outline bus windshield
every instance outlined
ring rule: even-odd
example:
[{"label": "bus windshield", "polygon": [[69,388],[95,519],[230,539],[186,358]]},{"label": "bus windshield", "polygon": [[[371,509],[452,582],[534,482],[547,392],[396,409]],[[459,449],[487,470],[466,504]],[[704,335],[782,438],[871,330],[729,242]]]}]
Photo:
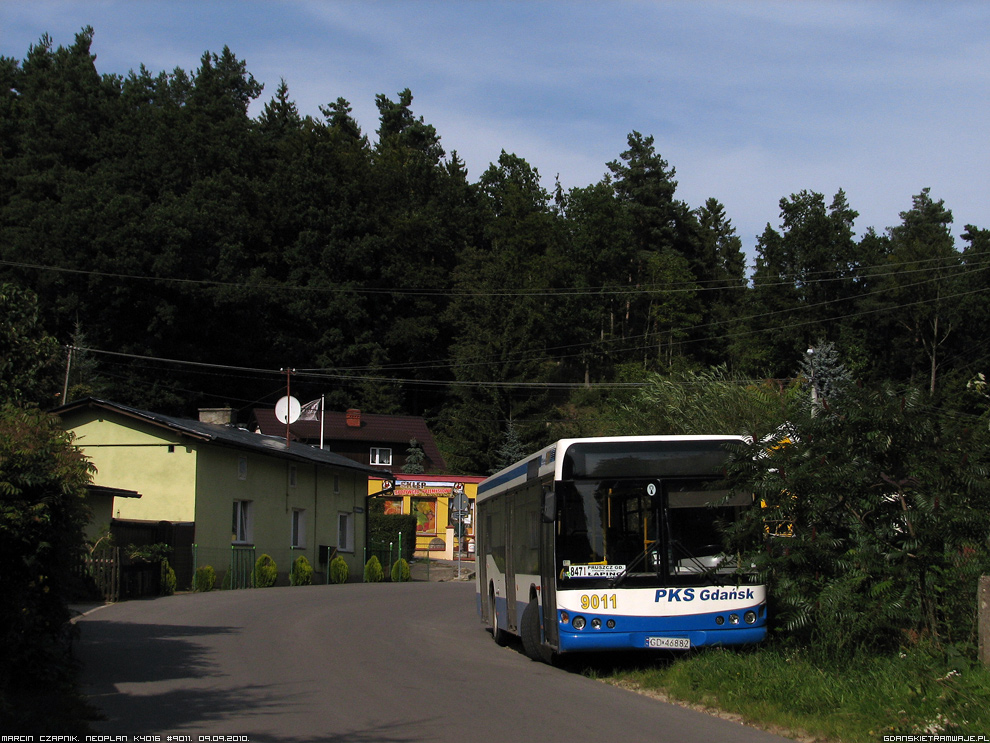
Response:
[{"label": "bus windshield", "polygon": [[616,581],[638,585],[685,585],[711,583],[715,576],[733,573],[734,567],[724,554],[718,523],[733,520],[741,507],[751,504],[752,498],[731,496],[728,492],[710,489],[705,480],[677,478],[667,479],[634,479],[614,478],[559,481],[556,488],[559,511],[557,557],[562,588],[586,585],[590,588]]}]

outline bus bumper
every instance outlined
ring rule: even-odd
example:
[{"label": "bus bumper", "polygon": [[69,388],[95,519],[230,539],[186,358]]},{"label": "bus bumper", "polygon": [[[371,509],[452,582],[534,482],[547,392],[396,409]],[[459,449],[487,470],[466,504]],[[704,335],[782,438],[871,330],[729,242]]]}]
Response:
[{"label": "bus bumper", "polygon": [[650,638],[664,637],[687,638],[690,643],[690,648],[755,644],[762,642],[767,635],[767,626],[742,627],[722,630],[704,630],[661,632],[613,632],[593,630],[575,631],[566,631],[562,629],[559,633],[559,653],[610,650],[651,649]]}]

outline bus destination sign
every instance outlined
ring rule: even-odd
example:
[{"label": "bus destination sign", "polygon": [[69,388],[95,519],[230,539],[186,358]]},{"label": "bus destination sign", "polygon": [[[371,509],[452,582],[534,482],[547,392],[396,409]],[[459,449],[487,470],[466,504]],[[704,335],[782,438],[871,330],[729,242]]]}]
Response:
[{"label": "bus destination sign", "polygon": [[626,565],[591,564],[573,565],[565,566],[562,575],[563,578],[572,578],[611,579],[617,577],[626,571]]}]

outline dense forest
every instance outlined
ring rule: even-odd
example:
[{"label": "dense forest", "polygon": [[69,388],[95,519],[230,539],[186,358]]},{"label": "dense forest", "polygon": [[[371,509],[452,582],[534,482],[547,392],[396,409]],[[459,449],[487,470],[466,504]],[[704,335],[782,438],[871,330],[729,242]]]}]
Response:
[{"label": "dense forest", "polygon": [[619,412],[648,388],[653,405],[666,405],[693,382],[789,388],[816,372],[807,349],[827,350],[820,363],[864,385],[887,383],[921,388],[932,402],[968,415],[985,412],[980,376],[990,357],[987,257],[990,231],[967,224],[956,242],[950,208],[921,184],[892,227],[857,237],[855,208],[842,191],[830,196],[808,190],[781,197],[779,213],[758,238],[754,266],[747,267],[741,241],[717,197],[695,206],[678,199],[675,168],[659,154],[654,138],[634,130],[601,181],[581,188],[549,190],[522,156],[505,152],[474,180],[455,151],[447,153],[435,128],[413,113],[411,91],[376,96],[379,119],[374,138],[364,132],[342,97],[325,103],[318,117],[301,115],[283,81],[255,119],[248,112],[263,88],[229,49],[202,55],[199,70],[154,73],[142,67],[124,77],[99,73],[91,49],[93,29],[84,29],[67,48],[43,37],[22,59],[0,58],[0,272],[9,373],[31,368],[15,360],[16,337],[36,325],[43,337],[29,348],[39,373],[31,394],[42,406],[89,393],[162,413],[195,416],[197,407],[271,405],[285,392],[285,368],[293,368],[292,393],[305,401],[325,394],[328,408],[426,415],[455,471],[487,474],[509,452],[564,434],[622,431]]}]

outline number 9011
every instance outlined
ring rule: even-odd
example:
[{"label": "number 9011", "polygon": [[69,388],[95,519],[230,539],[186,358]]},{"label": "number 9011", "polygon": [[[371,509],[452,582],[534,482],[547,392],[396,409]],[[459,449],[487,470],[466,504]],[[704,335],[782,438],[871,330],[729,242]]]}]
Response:
[{"label": "number 9011", "polygon": [[616,594],[583,594],[580,600],[582,610],[596,610],[617,609],[617,601]]}]

